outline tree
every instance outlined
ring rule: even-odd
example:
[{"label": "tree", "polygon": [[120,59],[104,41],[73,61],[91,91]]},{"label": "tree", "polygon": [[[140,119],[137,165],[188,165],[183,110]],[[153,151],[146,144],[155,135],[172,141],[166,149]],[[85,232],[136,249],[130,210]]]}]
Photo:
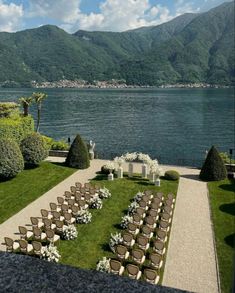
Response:
[{"label": "tree", "polygon": [[39,132],[39,128],[41,116],[41,112],[42,102],[47,96],[47,94],[38,92],[34,92],[32,96],[37,104],[37,121],[36,132]]},{"label": "tree", "polygon": [[200,179],[207,181],[217,181],[225,179],[227,177],[227,173],[226,168],[222,159],[217,150],[214,146],[212,146],[209,152],[201,170],[200,175],[199,174]]},{"label": "tree", "polygon": [[31,97],[25,97],[21,96],[23,97],[19,98],[19,100],[23,107],[24,111],[24,116],[28,116],[29,112],[29,107],[32,102],[33,102],[33,98]]},{"label": "tree", "polygon": [[85,169],[89,167],[90,165],[89,156],[87,146],[79,135],[77,135],[74,140],[69,150],[66,160],[66,164],[67,166],[76,168],[81,169]]}]

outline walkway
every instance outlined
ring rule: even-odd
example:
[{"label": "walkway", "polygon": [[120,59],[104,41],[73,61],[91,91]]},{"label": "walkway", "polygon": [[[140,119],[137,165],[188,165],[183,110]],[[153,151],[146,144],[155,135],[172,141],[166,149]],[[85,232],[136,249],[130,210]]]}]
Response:
[{"label": "walkway", "polygon": [[163,285],[195,292],[209,292],[207,293],[219,292],[218,289],[215,255],[215,251],[213,243],[213,237],[210,216],[209,206],[207,194],[207,184],[198,180],[198,170],[190,169],[183,170],[178,189],[177,197],[172,226],[165,267],[163,281]]},{"label": "walkway", "polygon": [[[171,231],[170,239],[165,266],[163,285],[195,292],[207,292],[209,293],[218,292],[216,268],[215,255],[208,200],[206,183],[199,181],[198,176],[199,170],[190,168],[171,166],[162,166],[164,171],[171,169],[177,170],[181,175],[177,196],[176,204]],[[93,160],[90,167],[85,170],[79,170],[23,209],[18,213],[0,225],[0,250],[5,251],[5,246],[1,244],[4,240],[4,236],[8,236],[14,239],[18,239],[17,230],[19,225],[26,226],[30,224],[29,220],[31,216],[40,216],[40,209],[44,208],[49,210],[49,202],[57,202],[57,196],[60,196],[73,185],[77,181],[84,183],[96,176],[96,170],[97,172],[106,161],[100,160]],[[134,172],[141,172],[141,164],[135,164],[134,168]],[[124,170],[127,171],[128,164],[124,164]],[[58,158],[49,158],[53,161],[58,160]],[[65,160],[61,157],[60,161]]]}]

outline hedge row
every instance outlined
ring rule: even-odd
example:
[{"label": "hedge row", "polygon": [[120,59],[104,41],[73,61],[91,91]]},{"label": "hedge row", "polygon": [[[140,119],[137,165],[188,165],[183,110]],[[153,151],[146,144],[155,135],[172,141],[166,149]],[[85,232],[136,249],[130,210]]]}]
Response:
[{"label": "hedge row", "polygon": [[30,116],[25,117],[19,116],[17,116],[13,118],[1,118],[0,121],[0,136],[1,138],[10,139],[15,141],[19,144],[25,137],[34,132],[34,121],[32,117]]}]

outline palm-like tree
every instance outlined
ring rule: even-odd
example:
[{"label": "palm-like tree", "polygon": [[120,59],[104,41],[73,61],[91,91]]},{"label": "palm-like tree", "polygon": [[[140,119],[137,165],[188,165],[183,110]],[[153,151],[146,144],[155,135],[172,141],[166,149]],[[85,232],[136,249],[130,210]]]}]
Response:
[{"label": "palm-like tree", "polygon": [[33,98],[31,97],[25,97],[21,96],[23,97],[19,98],[19,100],[23,107],[24,111],[24,116],[28,116],[29,112],[29,107],[33,100]]},{"label": "palm-like tree", "polygon": [[42,102],[47,96],[47,94],[38,92],[36,92],[32,94],[32,96],[34,99],[37,105],[37,123],[36,132],[39,132],[39,128],[41,116],[41,112]]}]

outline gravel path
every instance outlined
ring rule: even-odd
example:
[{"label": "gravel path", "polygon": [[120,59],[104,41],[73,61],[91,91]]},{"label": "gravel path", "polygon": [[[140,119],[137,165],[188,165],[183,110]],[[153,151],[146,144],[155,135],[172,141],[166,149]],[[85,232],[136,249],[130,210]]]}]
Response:
[{"label": "gravel path", "polygon": [[[198,170],[192,168],[173,166],[162,166],[163,170],[175,169],[182,175],[179,185],[169,244],[166,261],[163,281],[163,285],[167,286],[195,292],[204,292],[209,293],[218,292],[217,278],[215,256],[213,241],[213,237],[211,225],[206,183],[202,182],[198,180]],[[2,245],[5,235],[14,239],[19,239],[18,230],[18,225],[26,226],[30,224],[30,216],[40,217],[40,208],[49,209],[49,202],[57,202],[57,196],[60,196],[73,185],[77,180],[83,184],[96,176],[96,170],[97,172],[106,161],[100,160],[93,160],[90,167],[85,170],[79,170],[23,209],[0,225],[0,250],[5,251],[5,245]],[[141,164],[134,164],[134,172],[141,173]],[[65,158],[56,158],[50,157],[48,161],[58,161],[63,162]],[[124,164],[124,171],[127,171],[128,164]]]},{"label": "gravel path", "polygon": [[166,261],[163,280],[163,285],[195,292],[203,292],[208,293],[219,292],[215,256],[215,250],[213,242],[213,237],[210,216],[209,206],[207,194],[207,184],[198,180],[198,170],[190,170],[191,172],[182,176],[179,185],[171,232]]}]

